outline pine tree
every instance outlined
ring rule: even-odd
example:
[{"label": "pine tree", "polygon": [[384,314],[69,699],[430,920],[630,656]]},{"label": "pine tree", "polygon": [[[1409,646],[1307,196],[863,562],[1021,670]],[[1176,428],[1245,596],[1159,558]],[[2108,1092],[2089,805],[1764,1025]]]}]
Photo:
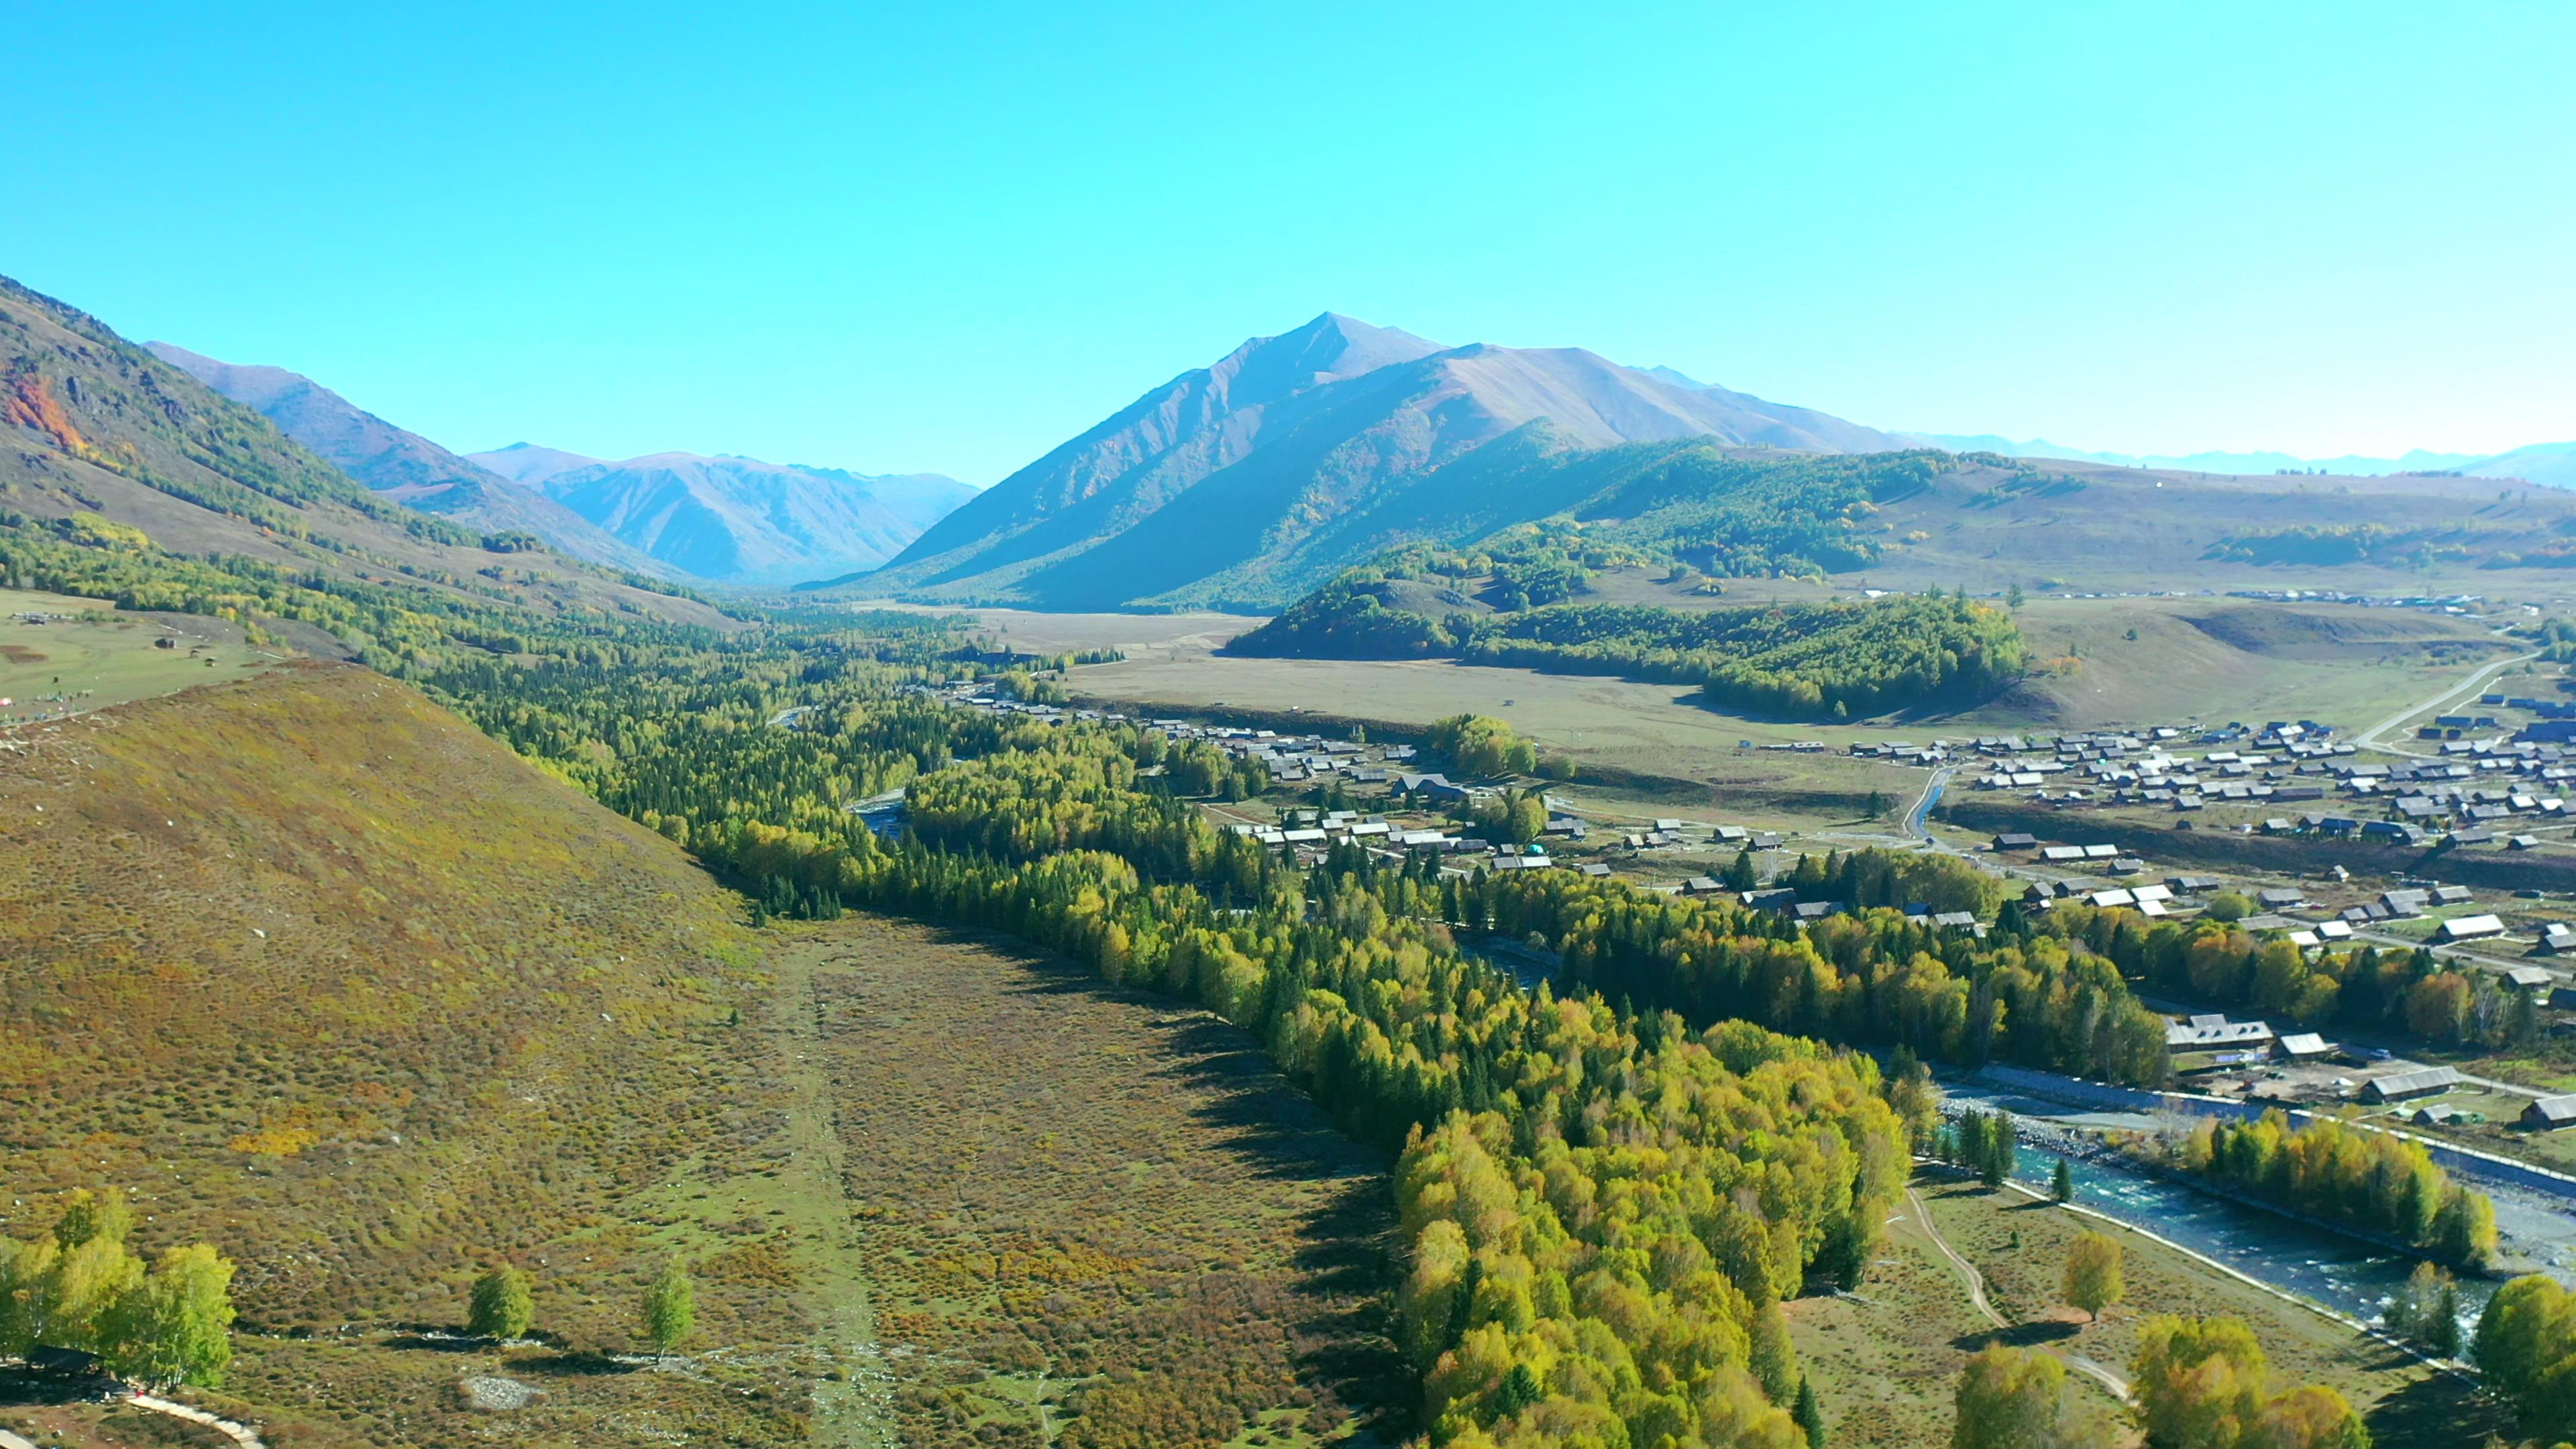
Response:
[{"label": "pine tree", "polygon": [[2074,1185],[2068,1161],[2062,1157],[2057,1159],[2052,1178],[2051,1193],[2052,1199],[2060,1204],[2070,1202],[2074,1194]]},{"label": "pine tree", "polygon": [[1809,1379],[1801,1375],[1792,1416],[1793,1420],[1804,1433],[1809,1449],[1823,1449],[1827,1441],[1825,1424],[1819,1403]]}]

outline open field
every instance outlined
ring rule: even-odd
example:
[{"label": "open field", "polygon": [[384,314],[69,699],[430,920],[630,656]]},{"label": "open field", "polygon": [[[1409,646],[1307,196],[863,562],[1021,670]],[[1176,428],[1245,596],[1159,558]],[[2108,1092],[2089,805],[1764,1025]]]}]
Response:
[{"label": "open field", "polygon": [[847,1158],[846,1181],[874,1287],[877,1326],[903,1443],[1134,1446],[1315,1443],[1344,1437],[1378,1404],[1404,1415],[1402,1373],[1377,1319],[1393,1222],[1385,1159],[1352,1144],[1270,1069],[1257,1043],[1214,1016],[1102,987],[1072,967],[978,939],[870,918],[819,928],[800,946]]},{"label": "open field", "polygon": [[[1732,821],[1789,828],[1857,825],[1873,791],[1892,807],[1923,789],[1924,772],[1847,756],[1849,743],[1985,733],[2240,719],[2308,718],[2361,730],[2463,681],[2480,662],[2506,656],[2505,646],[2479,623],[2412,611],[2207,599],[2031,600],[2019,615],[2037,658],[2069,661],[1975,711],[1839,725],[1758,718],[1707,706],[1686,686],[1425,660],[1308,660],[1228,657],[1175,629],[1121,663],[1077,668],[1070,683],[1078,696],[1108,704],[1257,717],[1285,726],[1293,715],[1413,728],[1465,710],[1500,717],[1593,777],[1577,791],[1602,810],[1643,816],[1721,805]],[[1111,638],[1107,615],[1046,637]],[[1828,745],[1818,754],[1741,747],[1809,740]]]},{"label": "open field", "polygon": [[[2069,1330],[2078,1350],[2125,1374],[2141,1320],[2164,1312],[2186,1317],[2229,1315],[2248,1322],[2267,1353],[2276,1384],[2319,1383],[2335,1388],[2365,1414],[2376,1441],[2387,1446],[2438,1445],[2510,1428],[2509,1419],[2465,1383],[2324,1317],[2218,1273],[2121,1226],[2065,1212],[2017,1193],[1996,1194],[1956,1181],[1923,1193],[1941,1233],[1983,1274],[1996,1307],[2039,1342]],[[2072,1239],[2087,1229],[2108,1232],[2123,1244],[2126,1302],[2089,1327],[2061,1301],[2060,1276]]]},{"label": "open field", "polygon": [[[140,614],[114,609],[103,601],[0,588],[0,700],[0,725],[97,709],[169,693],[192,686],[236,680],[279,661],[279,653],[247,647],[240,627],[223,620],[172,614]],[[54,616],[41,623],[26,622],[22,615]],[[157,647],[164,637],[173,641],[170,648]]]},{"label": "open field", "polygon": [[[2461,1383],[2323,1317],[2232,1280],[2148,1239],[2011,1193],[1990,1193],[1947,1173],[1927,1172],[1916,1185],[1939,1232],[1984,1277],[1989,1299],[2014,1328],[1998,1331],[1969,1306],[1963,1281],[1932,1246],[1909,1204],[1892,1227],[1888,1250],[1856,1296],[1804,1299],[1790,1306],[1796,1340],[1826,1406],[1835,1443],[1938,1446],[1949,1442],[1951,1390],[1964,1357],[1996,1339],[2081,1354],[2124,1377],[2139,1321],[2158,1313],[2237,1316],[2250,1324],[2265,1347],[2278,1383],[2324,1382],[2364,1411],[2377,1442],[2390,1448],[2476,1441],[2490,1429],[2510,1429],[2505,1418]],[[2073,1237],[2089,1228],[2110,1231],[2123,1242],[2128,1300],[2092,1325],[2060,1301],[2058,1277]],[[2078,1376],[2077,1387],[2106,1412],[2114,1409],[2107,1391]]]},{"label": "open field", "polygon": [[1126,613],[1055,613],[988,607],[940,607],[872,600],[847,606],[858,611],[879,609],[939,617],[964,616],[975,619],[977,628],[991,634],[1001,647],[1035,655],[1112,648],[1124,650],[1131,662],[1205,655],[1264,622],[1265,617],[1200,611],[1162,614]]},{"label": "open field", "polygon": [[1946,729],[2088,728],[2099,725],[2315,719],[2351,733],[2463,680],[2476,665],[2522,651],[2475,621],[2414,610],[2210,598],[2032,599],[2017,615],[2033,661],[2081,661],[2070,672],[2042,674],[1985,707],[1942,721]]}]

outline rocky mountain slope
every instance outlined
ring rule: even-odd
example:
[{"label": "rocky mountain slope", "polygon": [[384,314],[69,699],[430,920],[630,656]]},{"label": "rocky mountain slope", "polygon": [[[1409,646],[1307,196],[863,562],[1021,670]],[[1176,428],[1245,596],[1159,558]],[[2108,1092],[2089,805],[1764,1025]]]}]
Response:
[{"label": "rocky mountain slope", "polygon": [[359,482],[414,509],[443,516],[487,533],[524,532],[535,534],[559,552],[624,570],[667,576],[672,570],[541,494],[519,486],[365,410],[309,378],[279,367],[228,364],[167,342],[151,342],[146,349],[226,397],[260,412],[291,438]]},{"label": "rocky mountain slope", "polygon": [[881,565],[975,494],[966,485],[937,474],[868,476],[840,470],[674,452],[608,462],[523,443],[495,452],[469,455],[469,462],[517,481],[661,564],[710,581],[771,588]]},{"label": "rocky mountain slope", "polygon": [[596,618],[638,615],[725,628],[725,616],[695,600],[579,562],[521,551],[475,527],[411,509],[360,485],[287,436],[259,412],[228,399],[78,310],[0,278],[0,441],[0,541],[0,559],[22,575],[44,572],[46,555],[85,559],[80,575],[95,582],[130,577],[130,590],[150,591],[149,553],[224,558],[230,579],[330,589],[364,581],[425,615],[459,617],[503,606]]},{"label": "rocky mountain slope", "polygon": [[1623,367],[1581,349],[1454,348],[1328,313],[1290,333],[1250,341],[1213,365],[1182,374],[955,511],[873,577],[833,581],[852,592],[1077,608],[1196,602],[1274,604],[1428,521],[1445,533],[1451,518],[1483,518],[1496,480],[1618,445],[1702,438],[1722,445],[1841,453],[1899,449],[1900,439],[1817,412]]}]

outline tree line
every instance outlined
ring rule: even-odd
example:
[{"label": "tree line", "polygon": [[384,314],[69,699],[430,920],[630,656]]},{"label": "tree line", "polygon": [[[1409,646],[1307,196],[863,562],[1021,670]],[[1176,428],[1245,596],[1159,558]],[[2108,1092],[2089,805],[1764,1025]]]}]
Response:
[{"label": "tree line", "polygon": [[2425,1145],[2398,1135],[2322,1119],[2295,1128],[2276,1109],[2251,1122],[2203,1121],[2173,1144],[2148,1143],[2140,1149],[2153,1160],[2230,1187],[2305,1216],[2392,1237],[2456,1267],[2480,1271],[2491,1261],[2498,1242],[2491,1200],[2455,1183],[2431,1158]]}]

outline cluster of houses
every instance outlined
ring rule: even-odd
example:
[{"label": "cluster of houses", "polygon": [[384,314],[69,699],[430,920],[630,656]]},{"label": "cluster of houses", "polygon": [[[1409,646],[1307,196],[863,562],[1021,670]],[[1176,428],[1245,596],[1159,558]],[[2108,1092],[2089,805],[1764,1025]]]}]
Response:
[{"label": "cluster of houses", "polygon": [[2229,591],[2226,597],[2287,603],[2335,603],[2366,607],[2404,608],[2457,616],[2479,612],[2486,603],[2482,596],[2470,595],[2436,596],[2370,596],[2338,590],[2294,590],[2247,590]]},{"label": "cluster of houses", "polygon": [[[2230,1021],[2222,1014],[2198,1014],[2168,1023],[2166,1041],[2171,1051],[2213,1054],[2213,1064],[2223,1066],[2262,1062],[2311,1063],[2331,1060],[2358,1061],[2314,1032],[2279,1034],[2262,1021]],[[2352,1094],[2362,1102],[2374,1105],[2393,1105],[2440,1096],[2468,1085],[2468,1079],[2451,1067],[2410,1066],[2363,1080]],[[2544,1131],[2576,1126],[2576,1094],[2538,1097],[2524,1108],[2517,1121],[2525,1128]],[[2411,1118],[2420,1125],[2484,1118],[2439,1107],[2425,1107]]]}]

